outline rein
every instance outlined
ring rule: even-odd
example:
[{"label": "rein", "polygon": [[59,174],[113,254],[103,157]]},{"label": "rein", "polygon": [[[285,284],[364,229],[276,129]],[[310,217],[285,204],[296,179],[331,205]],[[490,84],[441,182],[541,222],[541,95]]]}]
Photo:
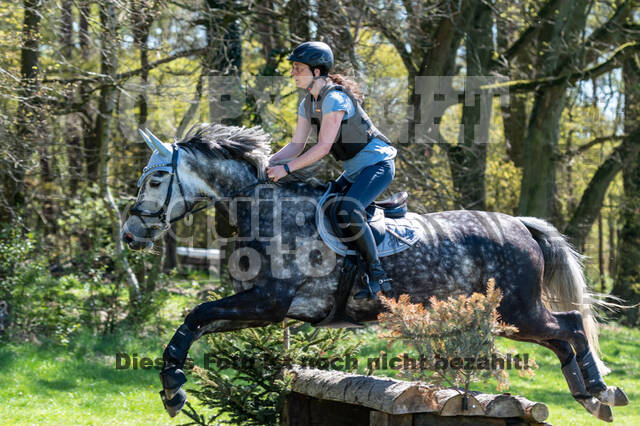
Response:
[{"label": "rein", "polygon": [[[195,209],[188,209],[189,204],[185,198],[182,184],[178,174],[177,164],[178,160],[178,152],[179,148],[176,144],[172,144],[173,150],[171,163],[161,164],[154,167],[162,167],[171,166],[171,177],[163,205],[156,211],[151,213],[140,209],[134,205],[129,211],[131,215],[136,216],[147,226],[144,217],[155,218],[159,218],[161,222],[169,227],[173,223],[181,219],[190,214],[193,214],[209,208],[226,198],[232,198],[243,193],[247,190],[260,184],[271,181],[268,179],[261,179],[256,182],[246,186],[226,197],[215,199],[206,204]],[[178,216],[167,221],[167,209],[170,203],[173,190],[173,184],[174,178],[176,179],[182,200],[185,207],[185,212]],[[153,225],[152,228],[160,228],[156,225]]]}]

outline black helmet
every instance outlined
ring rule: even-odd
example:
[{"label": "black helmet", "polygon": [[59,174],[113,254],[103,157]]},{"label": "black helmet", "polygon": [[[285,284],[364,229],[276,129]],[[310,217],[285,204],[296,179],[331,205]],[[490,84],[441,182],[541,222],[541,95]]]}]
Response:
[{"label": "black helmet", "polygon": [[331,48],[324,42],[304,42],[297,46],[289,56],[287,60],[299,62],[309,65],[312,70],[319,67],[321,75],[326,75],[333,66],[334,62],[334,58]]}]

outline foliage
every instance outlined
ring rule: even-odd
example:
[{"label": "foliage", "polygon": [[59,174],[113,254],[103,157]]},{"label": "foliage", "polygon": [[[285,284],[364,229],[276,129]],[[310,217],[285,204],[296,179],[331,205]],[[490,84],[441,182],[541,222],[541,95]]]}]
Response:
[{"label": "foliage", "polygon": [[20,217],[0,229],[0,300],[7,303],[9,311],[8,321],[4,325],[6,337],[40,339],[50,337],[63,342],[67,340],[69,333],[81,326],[94,332],[113,333],[118,325],[125,320],[141,324],[159,310],[167,296],[166,292],[154,291],[157,283],[162,283],[166,277],[158,270],[159,257],[149,253],[136,253],[130,258],[133,269],[138,272],[142,290],[141,300],[135,301],[135,305],[128,303],[122,270],[119,266],[122,258],[117,255],[113,242],[112,229],[106,204],[102,198],[97,196],[97,187],[93,186],[82,190],[79,198],[69,200],[67,209],[60,214],[56,222],[57,234],[44,235],[38,230],[30,231]]},{"label": "foliage", "polygon": [[71,290],[79,284],[73,275],[56,278],[48,270],[45,256],[37,248],[35,235],[25,231],[20,222],[16,221],[0,230],[0,299],[7,303],[9,311],[9,319],[5,329],[7,336],[28,337],[38,340],[36,336],[50,336],[64,343],[69,333],[79,326],[80,321],[77,312],[78,300]]},{"label": "foliage", "polygon": [[[392,298],[381,297],[382,302],[389,311],[380,314],[378,318],[382,326],[388,330],[381,336],[395,340],[401,340],[415,348],[421,357],[421,367],[418,372],[411,370],[404,372],[410,376],[421,376],[440,386],[446,383],[452,386],[464,387],[466,393],[472,381],[485,380],[492,376],[496,378],[501,388],[508,386],[508,375],[504,368],[497,369],[490,365],[493,357],[500,356],[495,347],[495,334],[506,335],[517,332],[517,328],[504,323],[500,319],[497,309],[502,299],[501,289],[496,289],[494,279],[489,279],[486,295],[475,293],[468,297],[461,294],[458,298],[449,297],[446,301],[439,301],[434,297],[430,297],[430,305],[427,309],[420,304],[411,304],[409,295],[401,295],[397,301]],[[471,368],[467,364],[467,360],[472,360]]]},{"label": "foliage", "polygon": [[194,372],[199,378],[199,390],[189,392],[196,395],[203,405],[215,410],[216,414],[208,418],[196,412],[193,407],[183,410],[196,424],[211,424],[225,414],[231,424],[269,425],[278,423],[279,414],[292,378],[290,373],[283,373],[283,368],[293,365],[319,366],[317,360],[326,361],[331,358],[344,358],[357,352],[361,343],[350,343],[346,345],[341,341],[346,330],[317,329],[294,321],[286,323],[219,334],[214,333],[208,337],[210,363],[203,368],[194,367]]}]

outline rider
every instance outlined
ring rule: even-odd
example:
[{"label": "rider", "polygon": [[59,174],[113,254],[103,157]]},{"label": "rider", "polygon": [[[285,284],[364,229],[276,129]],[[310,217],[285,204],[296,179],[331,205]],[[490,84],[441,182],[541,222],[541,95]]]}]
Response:
[{"label": "rider", "polygon": [[[328,74],[334,64],[333,53],[327,44],[320,42],[305,42],[296,47],[287,59],[292,62],[292,75],[298,88],[306,89],[306,95],[299,105],[297,126],[291,142],[271,157],[267,173],[272,180],[276,181],[290,173],[316,162],[331,152],[336,159],[344,162],[345,170],[336,181],[336,186],[346,193],[341,201],[338,217],[351,235],[355,237],[354,244],[367,263],[369,283],[369,288],[356,293],[355,298],[375,298],[378,291],[388,294],[391,289],[390,281],[381,265],[374,237],[366,219],[365,209],[390,185],[395,173],[396,149],[389,145],[389,141],[373,124],[361,106],[362,96],[356,83],[338,74]],[[312,125],[316,128],[319,142],[302,155]]]}]

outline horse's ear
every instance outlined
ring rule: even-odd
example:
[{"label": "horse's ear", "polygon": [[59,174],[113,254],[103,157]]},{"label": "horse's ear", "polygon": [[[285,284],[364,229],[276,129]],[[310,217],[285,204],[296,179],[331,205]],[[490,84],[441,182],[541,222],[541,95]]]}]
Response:
[{"label": "horse's ear", "polygon": [[153,144],[160,154],[167,157],[171,157],[172,155],[172,151],[168,145],[164,143],[158,138],[149,130],[145,128],[146,135],[148,136]]},{"label": "horse's ear", "polygon": [[156,149],[150,138],[146,135],[142,129],[138,128],[138,131],[141,136],[145,142],[149,147],[153,152]]}]

